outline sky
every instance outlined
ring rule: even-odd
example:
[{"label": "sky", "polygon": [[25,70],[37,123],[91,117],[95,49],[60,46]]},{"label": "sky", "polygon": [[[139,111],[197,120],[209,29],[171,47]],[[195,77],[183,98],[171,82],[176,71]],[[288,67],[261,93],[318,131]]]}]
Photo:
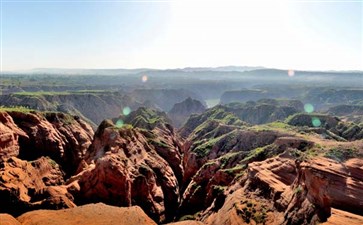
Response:
[{"label": "sky", "polygon": [[154,68],[212,67],[230,65],[243,66],[263,66],[273,68],[305,70],[363,70],[363,0],[208,0],[160,0],[156,1],[146,0],[141,1],[83,0],[0,0],[1,8],[1,71],[25,70],[36,68]]}]

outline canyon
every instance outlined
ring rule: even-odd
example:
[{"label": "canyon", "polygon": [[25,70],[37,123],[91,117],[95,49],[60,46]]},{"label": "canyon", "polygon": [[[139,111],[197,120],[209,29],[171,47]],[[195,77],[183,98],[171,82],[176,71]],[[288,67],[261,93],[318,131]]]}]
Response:
[{"label": "canyon", "polygon": [[[283,121],[268,122],[255,125],[244,121],[236,106],[224,107],[219,106],[202,110],[202,106],[194,107],[179,106],[182,116],[187,111],[192,111],[191,115],[180,129],[175,129],[167,114],[154,109],[142,107],[126,115],[103,121],[94,132],[91,125],[78,116],[61,113],[30,110],[9,109],[0,111],[0,172],[1,220],[11,224],[65,224],[60,221],[78,221],[89,224],[98,224],[98,220],[110,224],[118,220],[120,224],[248,224],[313,224],[317,222],[324,224],[335,224],[349,221],[353,224],[361,224],[363,220],[362,204],[363,200],[363,145],[360,126],[331,117],[319,117],[323,125],[318,130],[306,123],[315,115],[298,114]],[[254,115],[263,119],[265,113]]]}]

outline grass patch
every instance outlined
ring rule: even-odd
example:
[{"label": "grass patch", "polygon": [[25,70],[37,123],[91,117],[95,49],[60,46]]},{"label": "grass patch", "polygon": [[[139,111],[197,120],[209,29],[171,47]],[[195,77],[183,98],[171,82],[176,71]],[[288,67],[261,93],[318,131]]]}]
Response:
[{"label": "grass patch", "polygon": [[179,220],[179,221],[194,220],[196,219],[194,215],[186,215],[182,216]]},{"label": "grass patch", "polygon": [[326,157],[334,160],[340,162],[344,162],[349,159],[357,157],[359,157],[359,153],[357,149],[350,148],[346,149],[345,149],[337,147],[329,150],[325,153],[324,157]]},{"label": "grass patch", "polygon": [[242,217],[243,220],[247,223],[251,223],[251,221],[253,221],[257,224],[265,224],[267,217],[267,210],[264,205],[262,205],[257,202],[253,200],[244,200],[239,203],[235,203],[234,206],[236,210],[238,215]]},{"label": "grass patch", "polygon": [[57,95],[68,95],[72,93],[68,92],[45,92],[41,91],[39,92],[20,92],[12,93],[13,96],[38,96],[36,97],[43,96],[47,96],[52,95],[50,96]]},{"label": "grass patch", "polygon": [[221,140],[224,136],[224,135],[219,137],[211,139],[202,144],[198,145],[197,147],[193,149],[193,151],[199,158],[207,156],[210,151],[217,142]]},{"label": "grass patch", "polygon": [[148,140],[149,144],[150,144],[156,147],[165,148],[170,148],[170,146],[166,143],[162,141],[157,141],[153,139],[150,139]]},{"label": "grass patch", "polygon": [[0,112],[8,112],[6,111],[13,112],[19,112],[26,113],[35,112],[36,110],[28,108],[29,107],[19,106],[15,106],[11,107],[13,106],[8,107],[4,106],[0,106]]},{"label": "grass patch", "polygon": [[230,168],[221,170],[221,171],[233,176],[234,175],[238,175],[247,168],[247,165],[237,165],[234,167]]}]

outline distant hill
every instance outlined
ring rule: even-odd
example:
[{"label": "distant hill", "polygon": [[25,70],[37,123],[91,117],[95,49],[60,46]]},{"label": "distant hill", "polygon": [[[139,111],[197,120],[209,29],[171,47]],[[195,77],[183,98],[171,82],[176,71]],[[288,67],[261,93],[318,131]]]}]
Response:
[{"label": "distant hill", "polygon": [[265,69],[264,67],[258,66],[222,66],[218,67],[188,67],[181,69],[180,70],[188,72],[206,71],[210,71],[227,72],[241,72],[255,70],[261,69]]}]

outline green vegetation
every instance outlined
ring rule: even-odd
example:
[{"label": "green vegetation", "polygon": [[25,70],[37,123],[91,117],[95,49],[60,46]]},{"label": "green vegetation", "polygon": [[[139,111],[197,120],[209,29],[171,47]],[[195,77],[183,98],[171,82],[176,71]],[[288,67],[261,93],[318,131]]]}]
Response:
[{"label": "green vegetation", "polygon": [[17,93],[13,93],[12,95],[19,96],[41,96],[52,95],[50,96],[59,95],[68,95],[71,93],[69,92],[15,92]]},{"label": "green vegetation", "polygon": [[48,96],[65,95],[78,94],[82,95],[87,94],[96,94],[111,93],[115,93],[114,91],[102,90],[80,90],[76,91],[63,91],[59,92],[55,91],[45,91],[27,92],[18,92],[12,93],[12,95],[17,96]]},{"label": "green vegetation", "polygon": [[270,123],[266,124],[267,127],[275,128],[286,129],[291,129],[292,127],[288,124],[281,121],[277,121]]},{"label": "green vegetation", "polygon": [[196,219],[194,215],[186,215],[182,216],[179,220],[179,221],[194,220]]},{"label": "green vegetation", "polygon": [[236,210],[238,215],[242,217],[242,218],[246,223],[250,223],[251,221],[252,220],[256,222],[256,224],[265,224],[267,217],[267,211],[264,205],[260,205],[260,204],[252,200],[246,200],[242,201],[238,204],[235,203],[234,206]]},{"label": "green vegetation", "polygon": [[143,107],[140,107],[139,109],[130,113],[125,119],[125,123],[130,124],[136,127],[152,130],[153,129],[157,126],[165,124],[168,124],[169,122],[164,112],[159,112],[155,110]]},{"label": "green vegetation", "polygon": [[250,152],[250,153],[240,162],[244,164],[249,162],[258,160],[260,161],[273,156],[277,153],[277,146],[273,144],[257,148],[251,151]]},{"label": "green vegetation", "polygon": [[227,134],[221,136],[220,137],[214,138],[211,139],[202,144],[198,145],[197,146],[197,147],[193,149],[193,152],[196,153],[197,156],[201,158],[207,156],[210,151],[214,145],[216,145],[217,142],[224,138],[225,135],[229,135]]},{"label": "green vegetation", "polygon": [[244,152],[240,152],[242,151],[238,152],[233,152],[227,153],[221,156],[219,159],[221,163],[221,168],[225,168],[225,167],[228,163],[230,160],[231,159],[241,154],[244,154]]},{"label": "green vegetation", "polygon": [[351,148],[346,149],[338,147],[334,148],[333,148],[326,152],[324,156],[328,158],[332,159],[339,162],[343,162],[351,158],[360,157],[359,152],[357,149]]},{"label": "green vegetation", "polygon": [[278,131],[283,132],[288,134],[292,134],[296,132],[297,132],[298,129],[295,127],[288,124],[284,122],[278,121],[274,121],[276,122],[273,122],[265,124],[254,125],[254,126],[248,128],[249,130],[254,131],[260,132],[265,131]]},{"label": "green vegetation", "polygon": [[74,116],[68,114],[56,112],[50,111],[46,111],[41,113],[47,118],[47,120],[51,121],[58,120],[56,121],[61,122],[66,125],[70,125],[74,123],[75,121]]},{"label": "green vegetation", "polygon": [[222,106],[218,105],[208,110],[207,111],[200,115],[192,115],[188,120],[184,126],[185,127],[186,127],[195,134],[197,134],[209,129],[205,129],[212,126],[213,128],[217,124],[225,125],[229,125],[239,127],[246,126],[247,124],[246,123],[242,121],[232,113],[226,111],[224,106]]},{"label": "green vegetation", "polygon": [[161,140],[159,141],[152,139],[148,139],[148,143],[156,147],[165,148],[170,148],[170,146],[168,144]]},{"label": "green vegetation", "polygon": [[294,193],[299,194],[301,194],[303,190],[302,186],[300,185],[294,189]]},{"label": "green vegetation", "polygon": [[6,111],[13,112],[19,112],[26,113],[35,112],[35,110],[33,109],[31,109],[27,107],[20,106],[16,106],[10,107],[0,106],[0,112]]},{"label": "green vegetation", "polygon": [[223,169],[221,171],[226,173],[232,176],[235,175],[237,176],[238,175],[247,168],[247,165],[236,165],[236,166],[231,168]]},{"label": "green vegetation", "polygon": [[[318,149],[314,148],[311,148],[304,152],[301,151],[296,149],[293,149],[289,152],[291,156],[292,156],[301,162],[306,161],[308,161],[313,158],[319,155]],[[320,148],[319,151],[321,150]]]},{"label": "green vegetation", "polygon": [[213,186],[213,195],[216,196],[222,193],[226,190],[227,187],[226,186],[214,185]]},{"label": "green vegetation", "polygon": [[52,159],[48,157],[46,157],[49,163],[52,167],[57,167],[58,166],[57,162],[56,162]]}]

